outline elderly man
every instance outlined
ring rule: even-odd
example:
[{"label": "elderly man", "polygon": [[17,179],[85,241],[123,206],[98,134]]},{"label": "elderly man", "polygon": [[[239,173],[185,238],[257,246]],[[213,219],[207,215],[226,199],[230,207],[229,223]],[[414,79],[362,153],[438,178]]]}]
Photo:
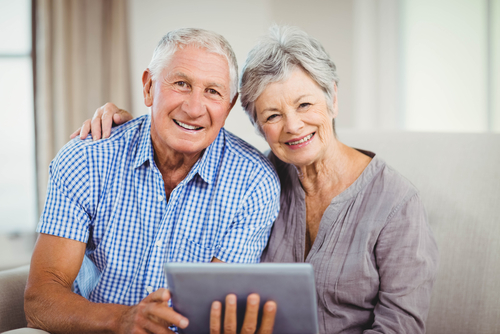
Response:
[{"label": "elderly man", "polygon": [[98,141],[74,139],[64,147],[51,164],[47,201],[38,228],[40,235],[34,251],[25,298],[25,308],[29,326],[52,332],[168,333],[171,324],[185,329],[189,321],[168,307],[169,294],[161,267],[166,261],[223,262],[258,262],[279,209],[279,182],[271,165],[259,152],[221,127],[237,99],[237,66],[233,50],[221,35],[198,29],[180,29],[168,33],[160,42],[142,78],[144,101],[151,110],[151,116],[144,116],[115,129],[108,139]]}]

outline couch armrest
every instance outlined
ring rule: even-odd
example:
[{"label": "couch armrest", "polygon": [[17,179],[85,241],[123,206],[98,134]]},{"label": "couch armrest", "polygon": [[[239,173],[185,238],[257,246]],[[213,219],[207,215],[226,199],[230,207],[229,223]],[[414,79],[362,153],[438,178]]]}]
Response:
[{"label": "couch armrest", "polygon": [[24,310],[24,292],[29,272],[29,265],[18,267],[18,268],[2,271],[0,271],[0,333],[8,330],[15,329],[27,326]]}]

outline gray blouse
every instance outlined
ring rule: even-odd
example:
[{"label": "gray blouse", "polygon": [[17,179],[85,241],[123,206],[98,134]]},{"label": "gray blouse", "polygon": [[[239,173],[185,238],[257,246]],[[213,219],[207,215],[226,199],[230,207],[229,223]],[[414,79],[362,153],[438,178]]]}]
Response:
[{"label": "gray blouse", "polygon": [[307,257],[304,261],[306,222],[305,195],[294,167],[281,161],[271,152],[269,158],[275,166],[281,181],[281,208],[266,249],[262,255],[261,262],[306,262],[313,264],[317,293],[320,333],[425,333],[425,322],[429,307],[432,286],[436,275],[438,260],[437,246],[428,224],[426,213],[416,188],[407,180],[371,152],[360,151],[373,158],[358,179],[348,188],[333,199],[323,215],[315,241]]}]

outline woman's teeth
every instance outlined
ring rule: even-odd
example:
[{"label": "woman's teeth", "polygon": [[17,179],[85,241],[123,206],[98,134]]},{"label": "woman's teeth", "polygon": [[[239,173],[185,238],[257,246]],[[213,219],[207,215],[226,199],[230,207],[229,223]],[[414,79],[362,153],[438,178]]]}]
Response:
[{"label": "woman's teeth", "polygon": [[186,129],[193,130],[198,130],[202,128],[203,127],[197,127],[186,124],[179,121],[175,120],[176,124],[177,124],[182,127]]},{"label": "woman's teeth", "polygon": [[307,141],[312,138],[312,137],[314,134],[315,133],[311,133],[311,134],[305,137],[300,140],[292,142],[285,143],[288,145],[295,145],[300,144]]}]

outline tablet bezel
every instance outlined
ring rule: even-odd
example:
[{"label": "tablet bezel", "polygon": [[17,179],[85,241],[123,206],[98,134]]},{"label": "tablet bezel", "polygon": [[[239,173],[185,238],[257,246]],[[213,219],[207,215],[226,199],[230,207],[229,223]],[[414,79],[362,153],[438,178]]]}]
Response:
[{"label": "tablet bezel", "polygon": [[238,328],[242,323],[247,296],[252,293],[258,293],[261,298],[261,309],[266,300],[274,300],[278,303],[275,325],[273,333],[294,334],[318,334],[318,326],[316,296],[313,267],[309,264],[303,263],[271,263],[249,264],[203,263],[165,263],[165,272],[167,279],[167,284],[172,294],[172,301],[174,309],[185,316],[190,320],[190,325],[179,332],[188,334],[195,333],[209,333],[209,320],[211,303],[215,300],[223,302],[226,295],[230,293],[236,294],[237,298]]}]

